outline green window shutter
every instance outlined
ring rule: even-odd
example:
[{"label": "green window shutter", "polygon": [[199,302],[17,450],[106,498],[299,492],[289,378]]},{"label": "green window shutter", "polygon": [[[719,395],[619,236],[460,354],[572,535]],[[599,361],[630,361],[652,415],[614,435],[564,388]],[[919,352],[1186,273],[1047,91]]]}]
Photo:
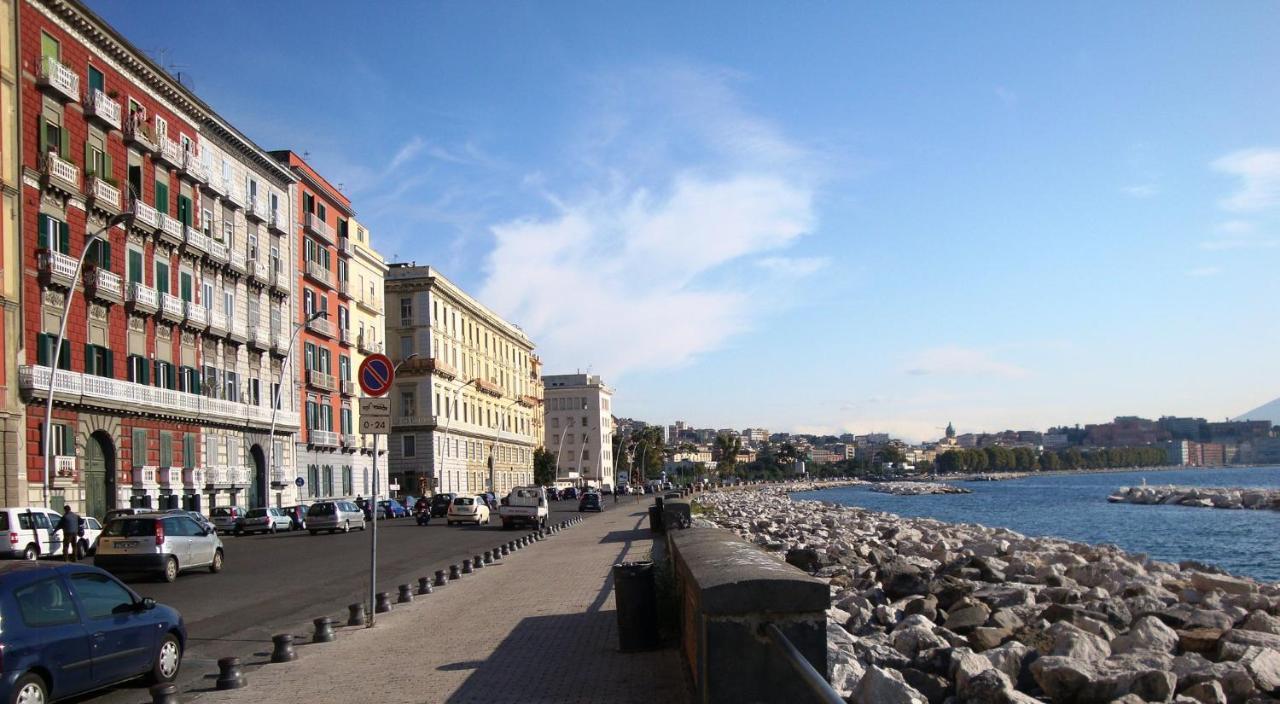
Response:
[{"label": "green window shutter", "polygon": [[114,379],[114,364],[113,351],[110,349],[105,349],[104,352],[105,359],[104,364],[103,376]]},{"label": "green window shutter", "polygon": [[84,145],[84,160],[83,162],[85,174],[87,175],[94,171],[91,156],[91,145],[87,140]]},{"label": "green window shutter", "polygon": [[176,389],[175,371],[173,365],[166,365],[166,369],[168,378],[167,388],[171,390]]},{"label": "green window shutter", "polygon": [[37,364],[40,366],[49,366],[50,352],[51,348],[49,342],[49,335],[40,332],[37,336]]},{"label": "green window shutter", "polygon": [[[71,348],[64,340],[59,357],[59,362],[58,367],[63,370],[71,370]],[[51,345],[56,346],[56,337],[53,337]]]},{"label": "green window shutter", "polygon": [[108,154],[104,154],[103,160],[104,160],[103,174],[104,178],[111,179],[113,174],[113,164],[111,156]]},{"label": "green window shutter", "polygon": [[143,257],[142,252],[135,250],[128,250],[128,274],[130,283],[142,283],[143,279],[142,268],[143,270]]},{"label": "green window shutter", "polygon": [[146,384],[150,384],[150,374],[151,370],[149,365],[147,365],[145,359],[141,359],[140,369],[141,377],[139,383]]},{"label": "green window shutter", "polygon": [[105,240],[101,240],[102,254],[102,260],[99,265],[109,270],[112,268],[112,259],[111,246],[110,242],[104,239]]},{"label": "green window shutter", "polygon": [[48,127],[48,123],[42,116],[37,120],[38,130],[38,140],[39,150],[38,152],[41,159],[48,152],[47,133]]},{"label": "green window shutter", "polygon": [[192,370],[192,392],[199,396],[202,392],[201,386],[202,382],[201,375]]},{"label": "green window shutter", "polygon": [[89,375],[93,375],[97,372],[95,370],[94,347],[92,344],[85,344],[85,373]]},{"label": "green window shutter", "polygon": [[68,129],[61,129],[59,135],[60,136],[59,155],[65,159],[70,157],[70,135]]},{"label": "green window shutter", "polygon": [[48,247],[47,234],[48,222],[49,218],[46,214],[40,213],[37,219],[38,224],[37,241],[37,249],[45,249]]},{"label": "green window shutter", "polygon": [[58,221],[58,225],[60,252],[64,254],[68,254],[70,250],[69,243],[69,225],[65,222]]}]

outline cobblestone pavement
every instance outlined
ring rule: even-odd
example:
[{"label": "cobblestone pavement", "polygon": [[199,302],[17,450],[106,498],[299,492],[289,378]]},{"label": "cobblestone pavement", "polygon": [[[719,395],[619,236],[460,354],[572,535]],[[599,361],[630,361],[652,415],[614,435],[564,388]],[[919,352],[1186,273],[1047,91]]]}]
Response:
[{"label": "cobblestone pavement", "polygon": [[[447,586],[378,616],[376,628],[338,628],[335,643],[299,645],[297,662],[269,665],[265,652],[246,664],[247,688],[216,692],[212,670],[205,689],[186,692],[185,700],[213,704],[253,703],[280,701],[317,703],[362,700],[382,704],[440,702],[652,702],[675,703],[691,701],[691,687],[684,662],[675,647],[644,653],[619,653],[610,565],[645,558],[653,544],[647,529],[647,502],[624,504],[598,515]],[[517,531],[495,535],[495,543],[525,534]],[[309,643],[310,634],[297,633],[296,643]]]}]

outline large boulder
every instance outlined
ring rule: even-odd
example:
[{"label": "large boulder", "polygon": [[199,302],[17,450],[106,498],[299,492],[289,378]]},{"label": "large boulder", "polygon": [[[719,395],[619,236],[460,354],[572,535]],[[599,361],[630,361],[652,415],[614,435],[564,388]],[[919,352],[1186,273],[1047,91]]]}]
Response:
[{"label": "large boulder", "polygon": [[1251,647],[1239,661],[1243,665],[1254,681],[1258,689],[1271,695],[1280,694],[1280,651],[1268,648],[1261,648]]},{"label": "large boulder", "polygon": [[1224,574],[1212,574],[1204,572],[1192,572],[1191,577],[1191,583],[1197,590],[1206,591],[1217,589],[1230,594],[1248,594],[1258,591],[1258,585],[1251,580],[1229,576]]},{"label": "large boulder", "polygon": [[861,679],[849,700],[854,704],[928,704],[927,697],[906,683],[902,675],[898,671],[872,666]]},{"label": "large boulder", "polygon": [[1206,628],[1195,628],[1193,629],[1176,631],[1179,639],[1179,644],[1183,651],[1205,654],[1217,652],[1218,644],[1224,632],[1220,629]]},{"label": "large boulder", "polygon": [[1174,694],[1177,681],[1174,673],[1124,662],[1107,662],[1092,664],[1078,659],[1059,656],[1046,656],[1038,659],[1029,666],[1036,682],[1055,704],[1091,704],[1095,702],[1107,702],[1129,695],[1136,695],[1146,701],[1169,701]]},{"label": "large boulder", "polygon": [[1058,622],[1049,627],[1045,633],[1051,638],[1052,646],[1047,654],[1081,660],[1085,662],[1098,662],[1110,656],[1111,652],[1108,642],[1097,636],[1089,633],[1067,622]]},{"label": "large boulder", "polygon": [[1159,619],[1153,616],[1145,616],[1136,621],[1127,633],[1117,637],[1110,642],[1110,648],[1113,653],[1129,653],[1141,650],[1147,650],[1165,653],[1174,653],[1179,643],[1179,637],[1177,633]]},{"label": "large boulder", "polygon": [[1280,636],[1280,619],[1261,610],[1253,610],[1240,626],[1241,629],[1262,632]]},{"label": "large boulder", "polygon": [[1181,697],[1186,697],[1202,704],[1228,704],[1228,700],[1221,683],[1215,680],[1201,682],[1185,689],[1180,693]]},{"label": "large boulder", "polygon": [[915,658],[921,651],[948,646],[947,641],[934,633],[932,628],[922,625],[913,625],[906,628],[896,628],[892,634],[892,644],[895,649],[909,658]]},{"label": "large boulder", "polygon": [[945,627],[953,631],[961,633],[985,624],[990,616],[991,610],[987,605],[981,602],[961,602],[956,604],[954,608],[948,611],[948,616],[944,623]]}]

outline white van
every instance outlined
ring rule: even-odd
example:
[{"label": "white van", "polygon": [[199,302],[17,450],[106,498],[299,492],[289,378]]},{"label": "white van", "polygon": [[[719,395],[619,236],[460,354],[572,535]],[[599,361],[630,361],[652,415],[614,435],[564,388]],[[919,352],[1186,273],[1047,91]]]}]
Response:
[{"label": "white van", "polygon": [[0,507],[0,534],[6,536],[7,541],[0,541],[0,556],[33,560],[43,556],[62,555],[62,534],[55,528],[61,516],[53,510],[39,507]]}]

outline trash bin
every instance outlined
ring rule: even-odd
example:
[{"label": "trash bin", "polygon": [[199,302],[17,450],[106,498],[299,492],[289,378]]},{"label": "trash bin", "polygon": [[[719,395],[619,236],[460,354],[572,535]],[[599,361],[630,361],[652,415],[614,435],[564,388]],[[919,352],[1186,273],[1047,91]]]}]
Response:
[{"label": "trash bin", "polygon": [[651,505],[648,509],[650,531],[654,533],[660,533],[665,532],[665,527],[663,523],[663,516],[662,507],[658,505]]},{"label": "trash bin", "polygon": [[653,561],[614,564],[612,569],[619,636],[619,649],[624,652],[630,652],[653,649],[659,646],[655,578]]}]

